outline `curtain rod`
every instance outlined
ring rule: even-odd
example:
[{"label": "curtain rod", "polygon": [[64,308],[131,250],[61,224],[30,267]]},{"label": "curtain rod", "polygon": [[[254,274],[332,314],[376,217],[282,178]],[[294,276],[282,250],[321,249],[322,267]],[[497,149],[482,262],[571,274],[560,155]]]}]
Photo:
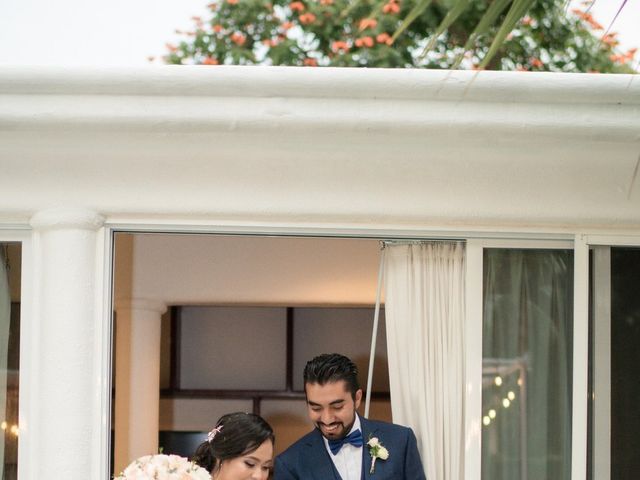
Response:
[{"label": "curtain rod", "polygon": [[407,240],[401,239],[381,240],[382,249],[389,245],[409,245],[432,244],[437,244],[446,242],[457,243],[466,243],[466,239],[461,239],[431,239],[419,240],[415,239]]}]

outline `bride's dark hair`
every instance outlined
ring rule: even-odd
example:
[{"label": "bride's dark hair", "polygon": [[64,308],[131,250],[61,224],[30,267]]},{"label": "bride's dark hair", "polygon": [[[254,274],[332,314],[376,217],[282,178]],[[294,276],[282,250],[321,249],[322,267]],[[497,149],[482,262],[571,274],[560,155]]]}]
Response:
[{"label": "bride's dark hair", "polygon": [[275,441],[274,433],[271,427],[263,418],[258,415],[250,413],[237,412],[222,416],[216,423],[214,429],[210,432],[206,441],[199,445],[192,459],[195,463],[211,472],[223,461],[251,453],[261,446],[266,440]]}]

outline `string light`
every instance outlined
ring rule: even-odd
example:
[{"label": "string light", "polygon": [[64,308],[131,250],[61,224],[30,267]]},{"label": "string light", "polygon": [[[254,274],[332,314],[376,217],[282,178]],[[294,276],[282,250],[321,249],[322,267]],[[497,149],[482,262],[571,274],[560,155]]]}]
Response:
[{"label": "string light", "polygon": [[[482,422],[484,426],[488,426],[497,418],[498,412],[495,408],[490,408],[482,418]],[[506,396],[499,401],[505,409],[510,407],[512,402],[516,400],[516,394],[514,390],[509,390],[506,394]],[[503,376],[497,375],[493,378],[493,382],[495,386],[500,387],[504,384]],[[524,380],[521,376],[516,379],[517,386],[521,386],[524,384]]]},{"label": "string light", "polygon": [[19,430],[17,425],[12,425],[10,429],[11,433],[15,435],[16,436],[18,436]]},{"label": "string light", "polygon": [[3,430],[6,430],[8,426],[6,421],[2,421],[0,424],[0,428]]}]

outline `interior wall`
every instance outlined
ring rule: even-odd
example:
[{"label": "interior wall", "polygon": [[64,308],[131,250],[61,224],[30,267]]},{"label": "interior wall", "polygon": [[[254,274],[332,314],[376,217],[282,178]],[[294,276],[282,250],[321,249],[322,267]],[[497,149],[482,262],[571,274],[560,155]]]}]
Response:
[{"label": "interior wall", "polygon": [[161,300],[169,305],[217,304],[270,305],[372,305],[375,301],[380,250],[379,241],[371,239],[251,236],[163,234],[130,234],[118,233],[116,237],[116,273],[115,298],[148,298]]}]

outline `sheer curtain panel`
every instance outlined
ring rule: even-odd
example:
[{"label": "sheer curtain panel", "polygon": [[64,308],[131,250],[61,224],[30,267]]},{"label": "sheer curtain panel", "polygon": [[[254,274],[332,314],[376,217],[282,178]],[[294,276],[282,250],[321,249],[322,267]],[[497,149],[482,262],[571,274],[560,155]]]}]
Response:
[{"label": "sheer curtain panel", "polygon": [[463,478],[464,400],[464,320],[465,300],[464,275],[465,251],[463,242],[423,242],[406,244],[387,244],[385,271],[385,304],[391,400],[394,422],[412,427],[417,437],[427,478],[431,480],[459,480]]}]

